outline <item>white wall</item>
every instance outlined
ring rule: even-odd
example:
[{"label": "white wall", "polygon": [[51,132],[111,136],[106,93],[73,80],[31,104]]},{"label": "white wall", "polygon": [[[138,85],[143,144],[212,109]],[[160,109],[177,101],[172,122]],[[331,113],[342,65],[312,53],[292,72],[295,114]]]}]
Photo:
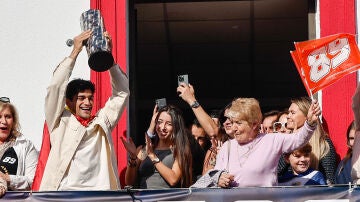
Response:
[{"label": "white wall", "polygon": [[[68,38],[72,38],[81,32],[79,22],[80,14],[89,9],[90,2],[82,0],[1,0],[0,13],[0,69],[1,74],[0,81],[0,97],[3,96],[9,97],[18,110],[23,134],[28,138],[33,141],[36,147],[40,149],[42,137],[42,132],[44,121],[44,100],[46,93],[46,88],[49,82],[53,70],[60,61],[70,54],[71,48],[66,46],[65,42]],[[77,61],[73,77],[78,77],[89,79],[90,73],[87,63],[87,55],[84,48]]]}]

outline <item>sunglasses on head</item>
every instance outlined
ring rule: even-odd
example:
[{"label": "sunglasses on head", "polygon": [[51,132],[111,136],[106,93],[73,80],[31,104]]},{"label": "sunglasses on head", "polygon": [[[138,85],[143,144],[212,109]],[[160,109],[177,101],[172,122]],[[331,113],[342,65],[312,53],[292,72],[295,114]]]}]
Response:
[{"label": "sunglasses on head", "polygon": [[274,132],[278,132],[282,129],[280,128],[286,128],[287,127],[287,123],[285,122],[286,123],[280,122],[276,122],[274,123],[273,124],[273,128]]},{"label": "sunglasses on head", "polygon": [[6,103],[10,103],[10,98],[6,97],[0,97],[0,102]]}]

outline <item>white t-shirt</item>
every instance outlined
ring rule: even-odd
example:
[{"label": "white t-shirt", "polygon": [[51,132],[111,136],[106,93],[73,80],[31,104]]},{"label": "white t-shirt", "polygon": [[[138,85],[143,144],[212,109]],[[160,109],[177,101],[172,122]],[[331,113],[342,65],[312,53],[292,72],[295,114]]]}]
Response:
[{"label": "white t-shirt", "polygon": [[99,125],[89,124],[91,125],[87,128],[87,132],[81,141],[76,152],[75,153],[61,183],[60,182],[59,190],[77,190],[81,189],[92,190],[109,190],[111,189],[109,185],[112,184],[108,181],[110,174],[111,170],[108,170],[111,165],[111,161],[107,154],[106,150],[101,150],[101,148],[108,148],[106,149],[109,153],[109,149],[106,138],[106,135],[103,131]]}]

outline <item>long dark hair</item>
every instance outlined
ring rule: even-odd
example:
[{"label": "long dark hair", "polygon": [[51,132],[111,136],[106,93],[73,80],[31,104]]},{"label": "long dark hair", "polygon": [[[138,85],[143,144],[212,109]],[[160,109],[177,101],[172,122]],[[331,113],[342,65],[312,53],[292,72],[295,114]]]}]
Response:
[{"label": "long dark hair", "polygon": [[[168,105],[160,109],[158,114],[156,118],[156,124],[159,117],[162,112],[164,112],[170,115],[172,122],[173,131],[171,135],[171,142],[174,146],[173,151],[174,159],[178,160],[180,168],[182,175],[180,182],[181,187],[189,187],[192,183],[192,157],[189,138],[191,135],[187,129],[180,109],[172,105]],[[153,143],[157,146],[158,140]]]}]

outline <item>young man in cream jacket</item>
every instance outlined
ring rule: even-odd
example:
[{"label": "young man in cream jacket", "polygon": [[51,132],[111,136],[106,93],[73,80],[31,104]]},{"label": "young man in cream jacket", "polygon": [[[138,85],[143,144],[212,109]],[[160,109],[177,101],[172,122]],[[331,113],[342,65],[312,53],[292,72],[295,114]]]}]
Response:
[{"label": "young man in cream jacket", "polygon": [[[94,117],[91,113],[94,101],[94,93],[95,89],[93,83],[89,81],[78,79],[68,82],[78,55],[81,51],[83,46],[83,41],[88,39],[92,33],[91,31],[86,31],[74,38],[74,45],[71,54],[60,63],[55,70],[50,84],[47,89],[47,94],[45,102],[45,116],[50,135],[51,148],[40,186],[40,191],[61,190],[116,190],[120,189],[120,185],[116,160],[111,133],[118,121],[123,111],[126,106],[129,95],[129,87],[127,75],[122,72],[119,66],[115,64],[108,70],[111,78],[112,94],[103,108],[98,111]],[[106,33],[104,34],[111,44],[110,36]]]}]

